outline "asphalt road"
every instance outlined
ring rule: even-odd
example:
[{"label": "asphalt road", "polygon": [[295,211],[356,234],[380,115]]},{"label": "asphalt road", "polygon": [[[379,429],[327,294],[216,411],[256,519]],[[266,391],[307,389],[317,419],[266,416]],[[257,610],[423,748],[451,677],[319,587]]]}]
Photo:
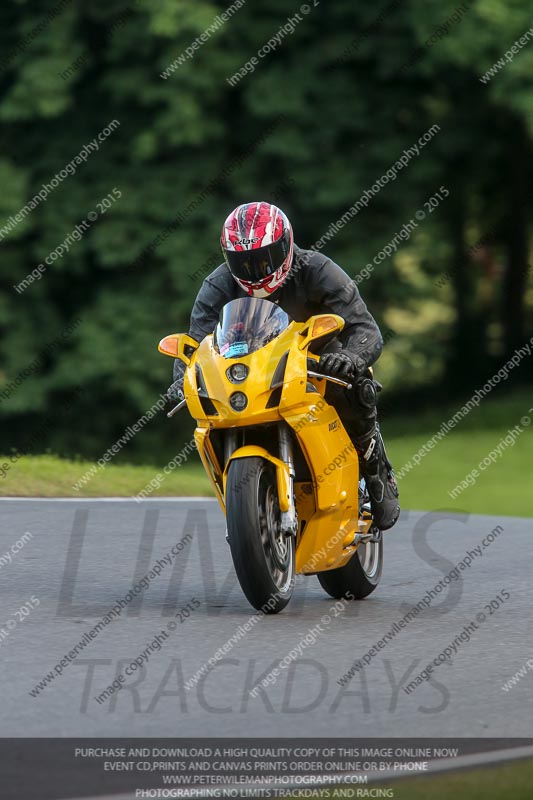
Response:
[{"label": "asphalt road", "polygon": [[[531,520],[437,513],[408,512],[385,540],[385,568],[380,586],[367,600],[335,608],[314,577],[300,579],[291,605],[282,614],[256,621],[236,581],[224,535],[224,518],[214,500],[182,500],[174,502],[0,500],[0,643],[3,737],[174,736],[418,736],[533,737],[533,669],[507,693],[501,686],[532,657],[533,543]],[[369,664],[342,688],[336,681],[416,604],[477,547],[498,525],[502,527],[463,571],[434,595],[430,604],[373,654]],[[452,658],[435,669],[430,679],[408,694],[402,689],[476,618],[471,638],[464,636]],[[93,639],[88,633],[119,599],[123,599],[158,560],[162,571]],[[286,665],[273,685],[252,698],[248,692],[314,629],[316,634],[300,647],[300,656]],[[252,618],[251,630],[229,647],[217,666],[188,691],[183,685]],[[126,680],[110,699],[95,700],[148,647],[149,662]],[[7,564],[1,558],[26,531],[33,535]],[[58,664],[60,673],[34,697],[29,693]],[[59,663],[86,634],[87,645],[72,662]],[[170,564],[164,558],[179,541],[179,553]]]}]

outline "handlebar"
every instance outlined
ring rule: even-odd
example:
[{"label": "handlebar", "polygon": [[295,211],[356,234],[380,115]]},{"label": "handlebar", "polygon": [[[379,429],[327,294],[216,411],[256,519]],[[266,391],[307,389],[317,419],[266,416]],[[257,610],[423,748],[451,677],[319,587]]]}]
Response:
[{"label": "handlebar", "polygon": [[328,380],[349,390],[353,389],[353,385],[349,382],[333,376],[329,376],[315,371],[313,370],[319,365],[319,359],[311,358],[308,355],[307,360],[307,364],[308,376],[323,380]]},{"label": "handlebar", "polygon": [[339,378],[308,370],[308,376],[319,379],[324,380],[328,380],[336,384],[346,388],[350,390],[354,387],[352,384]]},{"label": "handlebar", "polygon": [[186,400],[184,399],[179,403],[172,409],[166,414],[167,418],[170,418],[182,408],[186,405]]}]

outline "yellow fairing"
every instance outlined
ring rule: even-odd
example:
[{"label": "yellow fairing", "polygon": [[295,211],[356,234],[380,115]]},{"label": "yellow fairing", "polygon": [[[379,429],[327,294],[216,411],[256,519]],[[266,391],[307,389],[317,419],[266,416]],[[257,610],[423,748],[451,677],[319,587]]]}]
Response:
[{"label": "yellow fairing", "polygon": [[222,477],[223,473],[223,467],[218,460],[211,442],[209,438],[209,427],[199,427],[195,429],[194,436],[197,449],[207,474],[213,484],[217,498],[224,512],[225,508],[224,492],[225,484]]},{"label": "yellow fairing", "polygon": [[[265,408],[273,390],[270,387],[273,372],[289,346],[286,336],[279,337],[260,350],[237,359],[226,359],[217,353],[213,345],[213,336],[208,336],[201,343],[185,376],[184,389],[188,407],[192,416],[199,420],[205,420],[210,427],[227,428],[260,424],[280,420],[281,416],[276,408]],[[217,414],[205,412],[195,384],[198,379],[194,365],[202,363],[202,376],[206,386],[208,395],[215,407]],[[232,383],[225,372],[236,361],[249,367],[253,364],[253,370],[247,380],[240,384]],[[231,395],[237,391],[244,391],[248,398],[248,405],[243,412],[234,411],[229,402]],[[299,386],[304,383],[304,372],[299,377]]]},{"label": "yellow fairing", "polygon": [[[313,319],[305,323],[293,323],[279,336],[260,350],[228,360],[215,351],[212,336],[206,337],[193,355],[185,375],[184,389],[189,411],[198,421],[195,437],[200,457],[213,484],[221,507],[225,510],[226,477],[229,464],[221,464],[210,437],[216,429],[237,429],[286,421],[295,433],[311,474],[311,481],[296,483],[295,500],[300,526],[297,539],[296,572],[313,573],[344,566],[356,549],[348,546],[356,532],[366,533],[372,522],[359,519],[358,485],[359,473],[357,453],[336,411],[324,400],[325,380],[307,378],[307,361]],[[229,459],[258,456],[271,462],[276,469],[280,509],[285,512],[289,508],[290,478],[288,466],[277,457],[277,441],[273,441],[274,453],[259,445],[248,444],[235,450]],[[248,377],[240,383],[231,382],[227,369],[237,362],[251,368]],[[244,411],[235,411],[230,404],[230,396],[237,391],[246,394],[248,402]]]}]

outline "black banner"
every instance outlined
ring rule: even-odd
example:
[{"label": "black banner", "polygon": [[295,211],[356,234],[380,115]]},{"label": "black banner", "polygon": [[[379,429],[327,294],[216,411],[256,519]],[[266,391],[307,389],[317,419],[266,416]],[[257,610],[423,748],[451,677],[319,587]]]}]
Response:
[{"label": "black banner", "polygon": [[[288,739],[131,739],[0,739],[1,788],[0,795],[4,800],[61,800],[118,795],[129,798],[258,797],[374,797],[370,785],[387,783],[406,776],[425,775],[451,766],[458,768],[482,762],[483,755],[504,750],[511,760],[533,746],[533,739],[399,739],[294,738]],[[342,787],[342,794],[334,794],[335,787]]]}]

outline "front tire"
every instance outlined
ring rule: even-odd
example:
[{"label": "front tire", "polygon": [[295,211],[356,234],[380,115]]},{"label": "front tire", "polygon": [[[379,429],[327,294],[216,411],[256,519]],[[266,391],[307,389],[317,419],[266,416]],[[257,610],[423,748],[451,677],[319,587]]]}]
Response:
[{"label": "front tire", "polygon": [[293,536],[286,536],[280,532],[280,516],[275,469],[271,463],[261,457],[248,457],[231,461],[228,471],[226,493],[226,512],[228,539],[236,574],[244,594],[253,607],[266,613],[277,613],[285,607],[291,598],[294,586],[295,564],[295,542]]}]

